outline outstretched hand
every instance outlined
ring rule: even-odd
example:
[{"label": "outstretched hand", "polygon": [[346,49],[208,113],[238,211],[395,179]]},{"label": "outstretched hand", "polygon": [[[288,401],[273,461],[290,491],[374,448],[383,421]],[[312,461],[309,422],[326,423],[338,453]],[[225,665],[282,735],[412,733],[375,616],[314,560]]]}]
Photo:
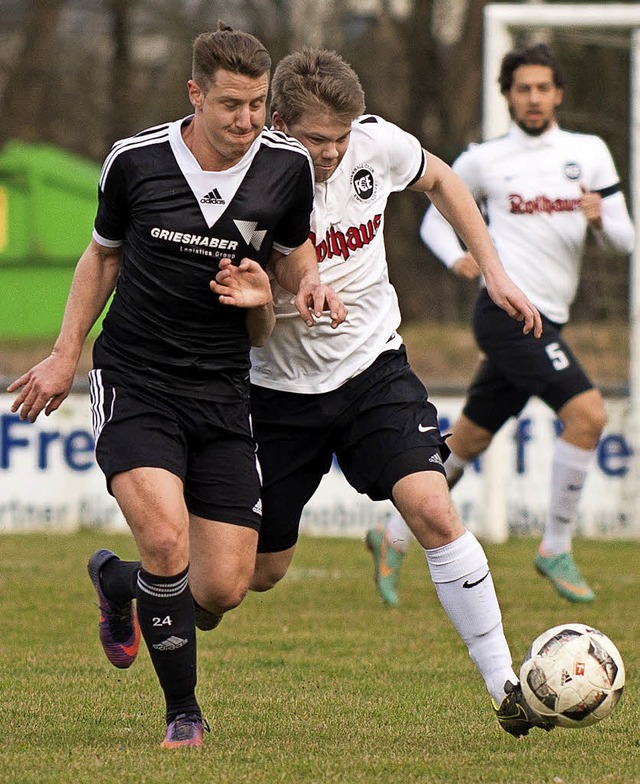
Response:
[{"label": "outstretched hand", "polygon": [[210,288],[216,294],[222,304],[243,308],[253,308],[262,306],[272,301],[272,293],[269,277],[259,263],[248,258],[243,259],[236,267],[228,257],[220,260],[219,269],[215,279],[210,282]]},{"label": "outstretched hand", "polygon": [[18,412],[21,420],[28,420],[33,423],[42,411],[48,416],[57,409],[68,395],[72,386],[77,363],[54,353],[36,365],[8,386],[7,392],[11,393],[20,390],[11,407],[12,414]]},{"label": "outstretched hand", "polygon": [[300,315],[307,325],[311,328],[315,323],[315,319],[320,318],[325,311],[329,313],[332,329],[338,327],[347,318],[347,309],[337,293],[330,287],[317,281],[309,282],[303,280],[294,301],[296,307]]},{"label": "outstretched hand", "polygon": [[526,296],[508,277],[504,276],[498,282],[486,280],[487,290],[492,300],[510,316],[516,320],[524,322],[523,333],[528,335],[531,331],[537,339],[542,335],[542,320],[539,312]]}]

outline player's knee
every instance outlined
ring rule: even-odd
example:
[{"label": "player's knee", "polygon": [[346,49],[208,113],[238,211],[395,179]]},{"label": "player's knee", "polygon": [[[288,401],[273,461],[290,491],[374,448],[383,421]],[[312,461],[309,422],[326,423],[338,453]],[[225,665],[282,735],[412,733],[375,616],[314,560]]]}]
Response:
[{"label": "player's knee", "polygon": [[142,561],[147,570],[155,574],[175,574],[181,571],[188,559],[186,539],[184,531],[167,526],[156,531],[153,537],[147,537],[141,549]]},{"label": "player's knee", "polygon": [[251,591],[262,592],[267,591],[274,587],[286,574],[295,549],[295,545],[287,550],[270,553],[259,553],[257,556],[253,575],[250,584]]},{"label": "player's knee", "polygon": [[563,422],[565,431],[565,438],[570,442],[589,448],[595,447],[607,424],[607,415],[603,400],[599,394],[595,394],[582,401],[582,405],[568,405],[566,409],[562,411],[560,417]]},{"label": "player's knee", "polygon": [[249,587],[246,581],[235,581],[237,582],[222,584],[212,584],[200,591],[196,601],[203,607],[210,612],[218,614],[228,612],[241,604],[249,589]]},{"label": "player's knee", "polygon": [[264,592],[273,588],[286,574],[286,569],[271,567],[269,568],[257,568],[251,580],[250,589],[256,592]]},{"label": "player's knee", "polygon": [[459,518],[455,511],[448,492],[440,492],[423,496],[414,507],[412,515],[414,532],[422,545],[426,547],[434,547],[452,541],[461,534],[463,529]]},{"label": "player's knee", "polygon": [[603,400],[598,395],[589,406],[586,406],[580,418],[580,425],[595,442],[599,439],[607,423],[607,415]]},{"label": "player's knee", "polygon": [[594,411],[591,421],[591,427],[596,439],[599,439],[603,432],[607,424],[608,418],[604,405]]}]

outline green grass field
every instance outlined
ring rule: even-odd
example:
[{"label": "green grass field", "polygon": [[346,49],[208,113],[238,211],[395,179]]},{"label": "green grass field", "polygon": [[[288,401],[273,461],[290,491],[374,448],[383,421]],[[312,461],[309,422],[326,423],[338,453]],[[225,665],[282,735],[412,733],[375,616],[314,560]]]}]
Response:
[{"label": "green grass field", "polygon": [[370,557],[360,541],[303,538],[287,579],[269,594],[252,595],[213,632],[199,634],[200,670],[198,696],[211,728],[204,750],[160,750],[164,728],[162,698],[145,648],[130,671],[115,670],[105,659],[97,638],[97,612],[85,565],[88,555],[99,546],[111,547],[127,558],[136,556],[130,538],[123,534],[84,532],[72,535],[42,534],[6,535],[0,538],[0,699],[0,782],[9,784],[62,783],[174,784],[178,782],[276,784],[366,784],[451,782],[457,784],[628,784],[640,781],[640,722],[638,674],[640,666],[640,562],[637,542],[576,541],[575,552],[599,598],[591,607],[579,608],[566,604],[532,571],[533,540],[515,539],[505,545],[487,546],[512,651],[518,661],[536,634],[562,621],[584,621],[604,630],[619,646],[627,669],[627,689],[614,714],[596,726],[580,730],[535,731],[518,742],[498,728],[481,680],[437,602],[420,549],[412,545],[401,580],[401,608],[382,607],[372,586]]}]

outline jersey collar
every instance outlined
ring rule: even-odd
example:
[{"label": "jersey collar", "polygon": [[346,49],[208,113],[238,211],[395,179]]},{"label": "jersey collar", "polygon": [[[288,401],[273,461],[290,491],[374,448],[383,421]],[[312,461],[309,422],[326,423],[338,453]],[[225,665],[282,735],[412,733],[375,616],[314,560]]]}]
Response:
[{"label": "jersey collar", "polygon": [[515,122],[511,122],[509,130],[509,134],[517,143],[530,149],[536,149],[542,147],[554,145],[560,132],[560,128],[556,123],[544,133],[539,136],[532,136],[523,131]]}]

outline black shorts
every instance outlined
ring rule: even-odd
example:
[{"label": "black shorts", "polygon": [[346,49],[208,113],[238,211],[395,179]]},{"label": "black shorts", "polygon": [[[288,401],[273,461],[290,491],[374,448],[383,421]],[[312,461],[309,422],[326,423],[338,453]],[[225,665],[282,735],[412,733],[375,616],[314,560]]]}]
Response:
[{"label": "black shorts", "polygon": [[574,396],[594,388],[592,383],[569,347],[561,336],[562,326],[542,316],[543,333],[539,340],[530,333],[524,336],[521,323],[512,318],[492,301],[484,289],[476,302],[473,318],[473,327],[476,340],[485,356],[470,386],[463,412],[474,423],[495,434],[510,417],[519,415],[531,396],[539,397],[556,412]]},{"label": "black shorts", "polygon": [[278,552],[293,546],[297,540],[302,510],[330,468],[334,453],[348,482],[357,490],[375,500],[391,499],[393,487],[399,479],[416,472],[431,470],[444,473],[443,462],[448,452],[438,426],[436,408],[428,401],[427,390],[409,367],[404,347],[399,350],[385,352],[366,370],[337,389],[323,394],[297,394],[252,385],[251,398],[252,420],[263,480],[263,520],[258,548],[260,552]]},{"label": "black shorts", "polygon": [[106,370],[93,370],[89,373],[92,418],[96,447],[96,459],[106,478],[109,491],[111,478],[117,473],[141,467],[164,468],[183,480],[185,502],[189,512],[202,518],[259,529],[261,520],[260,507],[260,480],[254,441],[250,432],[248,401],[240,399],[233,404],[168,395],[137,387]]}]

